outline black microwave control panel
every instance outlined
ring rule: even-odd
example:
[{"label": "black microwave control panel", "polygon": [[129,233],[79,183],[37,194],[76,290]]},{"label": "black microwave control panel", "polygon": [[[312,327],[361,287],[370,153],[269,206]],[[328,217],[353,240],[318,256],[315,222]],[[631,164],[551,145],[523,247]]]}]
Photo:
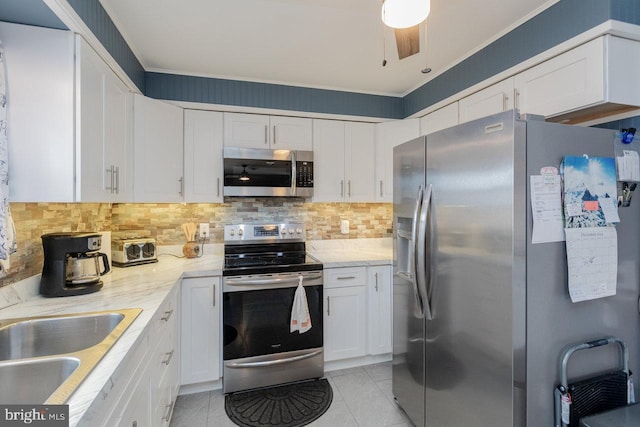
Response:
[{"label": "black microwave control panel", "polygon": [[307,161],[296,161],[296,168],[297,174],[296,185],[299,187],[313,187],[313,162]]}]

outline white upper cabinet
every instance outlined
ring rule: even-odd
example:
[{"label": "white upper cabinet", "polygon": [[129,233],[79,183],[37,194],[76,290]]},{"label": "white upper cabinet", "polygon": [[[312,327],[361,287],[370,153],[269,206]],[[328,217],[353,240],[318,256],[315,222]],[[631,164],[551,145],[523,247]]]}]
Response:
[{"label": "white upper cabinet", "polygon": [[313,129],[314,151],[314,202],[374,202],[374,151],[375,125],[371,123],[348,122],[318,119],[314,121]]},{"label": "white upper cabinet", "polygon": [[80,154],[77,166],[79,174],[76,199],[85,202],[108,202],[129,201],[131,197],[129,171],[131,154],[130,149],[130,119],[131,113],[129,92],[126,87],[97,54],[80,36],[76,36],[76,74],[77,78],[76,97],[76,143]]},{"label": "white upper cabinet", "polygon": [[223,184],[223,113],[219,112],[194,110],[184,110],[184,183],[185,189],[184,202],[206,203],[223,202],[222,188]]},{"label": "white upper cabinet", "polygon": [[134,113],[133,136],[134,153],[133,166],[134,174],[133,189],[135,202],[152,202],[161,203],[182,202],[184,190],[183,169],[183,109],[167,103],[135,94],[133,109]]},{"label": "white upper cabinet", "polygon": [[430,113],[420,118],[420,135],[427,135],[459,124],[459,103],[456,101]]},{"label": "white upper cabinet", "polygon": [[6,57],[8,88],[8,106],[9,122],[7,128],[9,139],[9,197],[11,202],[75,202],[75,144],[74,91],[75,87],[74,72],[74,38],[71,32],[0,22],[0,36]]},{"label": "white upper cabinet", "polygon": [[375,149],[375,200],[379,202],[393,202],[393,148],[400,144],[418,137],[420,134],[420,123],[418,119],[407,119],[384,122],[376,124]]},{"label": "white upper cabinet", "polygon": [[[593,40],[531,68],[515,76],[515,85],[518,97],[516,105],[522,113],[532,113],[549,117],[607,103],[611,103],[636,106],[640,104],[640,81],[637,76],[637,71],[640,67],[640,42],[606,35]],[[594,109],[595,114],[606,112],[608,108],[611,113],[621,106],[609,105]]]},{"label": "white upper cabinet", "polygon": [[477,92],[464,98],[459,101],[459,122],[462,123],[474,120],[479,118],[506,111],[514,108],[514,82],[513,78],[509,78],[502,81]]},{"label": "white upper cabinet", "polygon": [[312,119],[304,118],[237,113],[224,113],[224,146],[251,148],[264,148],[312,151],[313,147],[312,130]]}]

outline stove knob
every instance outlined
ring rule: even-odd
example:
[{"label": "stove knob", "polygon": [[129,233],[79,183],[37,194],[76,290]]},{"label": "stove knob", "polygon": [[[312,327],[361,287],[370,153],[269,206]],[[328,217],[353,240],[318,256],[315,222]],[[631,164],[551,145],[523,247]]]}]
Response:
[{"label": "stove knob", "polygon": [[294,229],[292,228],[289,229],[289,233],[291,236],[294,232]]},{"label": "stove knob", "polygon": [[282,235],[285,236],[287,232],[287,229],[284,227],[282,227],[281,232]]},{"label": "stove knob", "polygon": [[302,233],[302,229],[301,228],[297,228],[296,231],[297,234],[301,234]]},{"label": "stove knob", "polygon": [[234,229],[230,229],[229,234],[231,235],[229,236],[234,236],[235,234]]},{"label": "stove knob", "polygon": [[241,236],[243,235],[243,229],[239,229],[238,231],[238,235]]}]

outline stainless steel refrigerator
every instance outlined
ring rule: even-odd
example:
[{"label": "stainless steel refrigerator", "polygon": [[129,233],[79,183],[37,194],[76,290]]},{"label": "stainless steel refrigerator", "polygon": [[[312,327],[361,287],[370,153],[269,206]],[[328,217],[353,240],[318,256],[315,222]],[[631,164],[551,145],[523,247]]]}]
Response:
[{"label": "stainless steel refrigerator", "polygon": [[[510,111],[440,131],[397,146],[394,150],[394,174],[393,393],[397,402],[416,426],[439,427],[477,426],[481,427],[550,426],[554,423],[553,390],[560,380],[558,364],[560,353],[566,345],[610,335],[623,339],[629,348],[631,371],[640,373],[640,320],[638,310],[639,283],[640,197],[629,207],[619,209],[617,295],[578,303],[571,303],[567,288],[567,270],[565,242],[531,244],[532,220],[528,176],[539,174],[542,167],[559,166],[565,155],[613,157],[614,131],[519,119],[516,112]],[[581,377],[618,367],[619,358],[616,346],[606,346],[572,356],[569,377]]]}]

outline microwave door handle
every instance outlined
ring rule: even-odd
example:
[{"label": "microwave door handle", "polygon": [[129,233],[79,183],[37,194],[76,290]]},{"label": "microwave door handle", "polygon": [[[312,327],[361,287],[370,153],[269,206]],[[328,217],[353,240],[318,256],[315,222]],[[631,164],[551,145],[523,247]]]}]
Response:
[{"label": "microwave door handle", "polygon": [[296,155],[295,151],[291,151],[291,175],[292,173],[291,182],[291,194],[292,196],[296,196],[297,186],[297,172]]}]

